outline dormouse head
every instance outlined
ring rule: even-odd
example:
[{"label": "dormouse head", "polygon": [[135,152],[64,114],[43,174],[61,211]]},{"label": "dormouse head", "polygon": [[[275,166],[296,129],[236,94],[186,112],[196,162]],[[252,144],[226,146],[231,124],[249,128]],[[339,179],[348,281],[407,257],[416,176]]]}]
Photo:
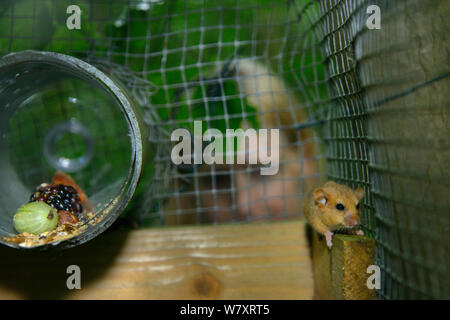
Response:
[{"label": "dormouse head", "polygon": [[365,192],[361,187],[354,190],[346,186],[338,184],[332,181],[329,181],[324,184],[313,191],[313,195],[316,207],[318,208],[321,214],[322,221],[331,229],[350,228],[354,227],[360,223],[360,204]]}]

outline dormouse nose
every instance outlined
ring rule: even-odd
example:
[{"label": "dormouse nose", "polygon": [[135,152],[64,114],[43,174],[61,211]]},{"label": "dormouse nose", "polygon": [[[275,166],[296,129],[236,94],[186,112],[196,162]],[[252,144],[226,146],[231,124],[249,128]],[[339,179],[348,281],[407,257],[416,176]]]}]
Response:
[{"label": "dormouse nose", "polygon": [[355,226],[360,223],[359,222],[360,220],[359,215],[350,212],[345,215],[344,220],[345,223],[350,226]]}]

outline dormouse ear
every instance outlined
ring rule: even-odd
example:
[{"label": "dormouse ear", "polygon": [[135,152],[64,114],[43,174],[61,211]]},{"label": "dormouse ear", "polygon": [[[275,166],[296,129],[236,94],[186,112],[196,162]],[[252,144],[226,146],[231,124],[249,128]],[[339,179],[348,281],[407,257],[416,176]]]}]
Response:
[{"label": "dormouse ear", "polygon": [[323,189],[319,188],[317,189],[315,189],[313,193],[314,201],[318,204],[322,204],[320,205],[326,206],[327,200],[328,200],[328,196]]},{"label": "dormouse ear", "polygon": [[359,187],[355,190],[356,197],[357,195],[358,200],[361,200],[364,196],[364,192],[363,188]]}]

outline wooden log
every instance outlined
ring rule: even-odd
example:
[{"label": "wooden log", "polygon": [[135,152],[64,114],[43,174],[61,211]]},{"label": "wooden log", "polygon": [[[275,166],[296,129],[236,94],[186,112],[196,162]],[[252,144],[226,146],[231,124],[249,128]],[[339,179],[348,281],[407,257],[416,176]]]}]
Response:
[{"label": "wooden log", "polygon": [[352,300],[375,299],[375,291],[368,289],[366,283],[369,276],[367,273],[368,266],[373,265],[375,257],[375,241],[369,238],[360,236],[336,235],[333,238],[333,246],[331,250],[327,247],[325,239],[315,232],[313,232],[312,247],[313,270],[314,276],[314,299],[339,299]]},{"label": "wooden log", "polygon": [[[48,252],[25,252],[5,247],[0,247],[0,299],[38,298],[43,299],[237,299],[312,299],[313,283],[309,250],[304,232],[304,223],[298,220],[270,223],[231,225],[176,227],[140,230],[126,232],[108,231],[84,245],[64,251]],[[81,268],[81,290],[67,290],[67,267],[73,264]]]}]

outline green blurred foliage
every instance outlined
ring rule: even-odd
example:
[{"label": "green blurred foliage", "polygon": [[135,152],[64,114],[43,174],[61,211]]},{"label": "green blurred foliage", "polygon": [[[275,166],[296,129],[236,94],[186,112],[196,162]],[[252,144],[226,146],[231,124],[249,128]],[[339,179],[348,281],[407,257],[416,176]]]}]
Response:
[{"label": "green blurred foliage", "polygon": [[[256,107],[250,104],[246,98],[240,99],[237,82],[233,80],[227,80],[222,82],[206,85],[205,95],[200,85],[195,88],[191,99],[192,103],[182,100],[180,102],[185,102],[179,109],[175,117],[180,127],[186,127],[193,133],[193,120],[202,120],[206,118],[211,118],[207,126],[203,126],[203,132],[210,128],[214,128],[219,129],[223,134],[228,129],[236,129],[241,127],[244,116],[247,115],[246,119],[250,127],[259,128],[259,122],[257,116],[258,111]],[[226,95],[226,99],[221,95],[222,88]],[[189,109],[193,110],[190,113]]]},{"label": "green blurred foliage", "polygon": [[[311,29],[313,24],[306,19],[299,20],[293,7],[309,1],[275,2],[270,0],[248,1],[213,0],[207,1],[194,0],[190,1],[173,0],[151,4],[149,10],[139,10],[136,5],[125,6],[112,27],[107,29],[107,38],[112,39],[111,51],[116,62],[130,66],[132,70],[144,74],[148,80],[160,88],[151,98],[152,105],[159,106],[158,112],[161,119],[169,119],[170,112],[168,106],[175,101],[176,93],[183,84],[204,79],[216,75],[221,64],[233,57],[239,58],[253,56],[262,60],[283,77],[289,86],[296,88],[304,85],[304,90],[298,90],[300,101],[310,101],[325,100],[326,87],[318,81],[324,80],[324,67],[317,42]],[[196,118],[196,114],[185,113],[186,117]],[[224,91],[226,96],[232,96],[231,92]],[[232,89],[231,85],[226,88]]]},{"label": "green blurred foliage", "polygon": [[[51,5],[49,1],[44,2],[39,5],[34,5],[28,1],[7,1],[0,7],[0,52],[3,53],[15,51],[20,51],[30,49],[43,50],[50,41],[53,33],[51,10]],[[33,20],[33,13],[35,18]]]},{"label": "green blurred foliage", "polygon": [[[296,15],[302,5],[308,1],[284,1],[274,2],[270,0],[248,1],[215,0],[205,1],[194,0],[188,1],[176,0],[155,2],[138,0],[132,1],[119,0],[112,2],[81,0],[77,2],[82,11],[82,30],[68,30],[66,26],[66,8],[73,2],[68,0],[17,0],[4,0],[0,12],[0,53],[30,49],[61,52],[81,57],[92,55],[100,57],[108,56],[117,63],[126,65],[146,78],[159,89],[151,98],[152,105],[156,106],[160,117],[167,120],[170,114],[169,106],[174,102],[176,93],[183,84],[213,76],[223,63],[238,53],[240,57],[257,56],[267,62],[292,87],[304,86],[304,90],[297,90],[302,101],[315,101],[326,98],[325,86],[317,82],[324,79],[324,67],[318,46],[312,46],[316,42],[309,19],[299,20]],[[235,110],[244,110],[248,107],[234,108],[231,100],[227,105],[216,109],[225,111],[226,106],[232,115]],[[230,92],[224,91],[225,96],[233,96],[233,85],[225,85]],[[142,10],[142,2],[147,4],[147,10]]]}]

